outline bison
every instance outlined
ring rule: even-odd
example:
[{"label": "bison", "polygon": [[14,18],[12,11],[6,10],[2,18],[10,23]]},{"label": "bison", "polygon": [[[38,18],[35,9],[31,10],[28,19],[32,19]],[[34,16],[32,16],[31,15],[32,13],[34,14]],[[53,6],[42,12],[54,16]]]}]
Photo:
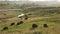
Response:
[{"label": "bison", "polygon": [[12,26],[16,24],[14,22],[9,25]]},{"label": "bison", "polygon": [[32,28],[37,28],[39,26],[36,24],[32,24]]},{"label": "bison", "polygon": [[29,19],[28,18],[27,14],[26,16],[25,14],[25,20]]},{"label": "bison", "polygon": [[47,24],[43,24],[43,27],[47,28],[49,26]]},{"label": "bison", "polygon": [[29,17],[25,17],[25,20],[29,19],[27,18]]},{"label": "bison", "polygon": [[4,27],[3,30],[8,30],[8,27]]},{"label": "bison", "polygon": [[18,25],[23,24],[23,21],[21,21],[16,24]]}]

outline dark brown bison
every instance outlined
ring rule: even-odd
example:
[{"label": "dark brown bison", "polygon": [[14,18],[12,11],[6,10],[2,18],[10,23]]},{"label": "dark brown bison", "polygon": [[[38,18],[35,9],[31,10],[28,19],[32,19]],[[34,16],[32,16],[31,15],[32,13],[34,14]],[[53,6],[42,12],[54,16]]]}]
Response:
[{"label": "dark brown bison", "polygon": [[18,25],[23,24],[23,21],[21,21],[16,24]]},{"label": "dark brown bison", "polygon": [[32,28],[37,28],[39,26],[36,24],[32,24]]},{"label": "dark brown bison", "polygon": [[47,28],[49,26],[47,24],[43,24],[43,27]]},{"label": "dark brown bison", "polygon": [[8,30],[8,27],[4,27],[3,30]]},{"label": "dark brown bison", "polygon": [[25,17],[25,20],[29,19],[27,18],[29,17]]},{"label": "dark brown bison", "polygon": [[9,25],[12,26],[16,24],[14,22]]},{"label": "dark brown bison", "polygon": [[29,19],[28,18],[27,14],[26,16],[25,14],[25,20]]}]

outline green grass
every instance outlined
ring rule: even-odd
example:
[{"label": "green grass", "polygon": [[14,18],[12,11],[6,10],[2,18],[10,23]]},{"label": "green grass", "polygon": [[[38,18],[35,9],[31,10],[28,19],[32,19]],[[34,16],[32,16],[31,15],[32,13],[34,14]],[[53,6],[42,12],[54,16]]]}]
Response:
[{"label": "green grass", "polygon": [[[34,20],[30,22],[25,22],[23,24],[17,26],[17,25],[14,25],[14,26],[9,26],[9,24],[8,23],[5,25],[4,25],[9,27],[9,30],[6,30],[6,31],[1,31],[1,32],[4,32],[5,34],[9,34],[9,32],[12,32],[10,34],[14,32],[16,34],[17,33],[19,34],[19,32],[25,34],[25,31],[27,34],[34,34],[35,33],[35,34],[38,33],[41,30],[41,34],[47,34],[47,31],[46,31],[47,29],[46,29],[43,27],[43,24],[48,24],[49,27],[48,27],[48,31],[53,30],[53,28],[55,29],[57,27],[59,29],[60,27],[58,23],[55,23],[55,22],[50,22],[50,21],[47,21],[47,18],[44,19],[42,19],[42,22],[41,19],[38,20],[36,20],[35,21]],[[38,28],[36,28],[36,30],[35,29],[31,30],[31,26],[32,26],[32,24],[37,24],[38,25]],[[48,19],[53,21],[52,19]],[[48,32],[48,33],[51,33],[51,32]],[[18,30],[16,31],[16,30]],[[36,31],[36,30],[38,30]],[[54,31],[52,33],[53,33]],[[18,31],[19,31],[19,32]],[[26,31],[27,31],[27,32]]]},{"label": "green grass", "polygon": [[[60,21],[59,20],[60,20],[60,14],[58,14],[56,13],[56,14],[53,14],[53,13],[52,14],[49,14],[47,15],[48,12],[47,13],[44,13],[44,10],[42,10],[43,12],[42,12],[42,16],[40,16],[41,14],[40,14],[40,11],[37,12],[37,10],[35,12],[33,11],[33,12],[31,11],[31,12],[26,12],[26,15],[27,13],[32,13],[32,15],[31,16],[28,15],[30,19],[27,20],[23,20],[24,21],[24,23],[20,25],[16,25],[18,21],[20,21],[20,19],[19,18],[17,18],[18,15],[22,13],[25,13],[25,12],[22,12],[23,11],[19,12],[18,10],[17,12],[6,12],[7,14],[12,14],[5,17],[4,17],[5,19],[3,19],[3,17],[0,16],[2,19],[0,20],[0,32],[1,34],[39,34],[40,33],[40,34],[60,34],[60,23],[59,23]],[[38,25],[38,28],[35,29],[31,29],[32,28],[32,24],[37,24]],[[1,31],[3,27],[7,26],[9,28],[9,30]],[[43,24],[48,24],[48,28],[45,28],[43,27]],[[10,26],[10,23],[15,22],[15,25],[14,26]],[[7,19],[11,19],[11,20],[7,20]],[[45,10],[46,12],[47,10]],[[44,14],[46,15],[44,16]],[[7,17],[9,17],[7,18]],[[31,20],[31,19],[33,19]],[[50,10],[49,10],[50,11]],[[56,12],[56,11],[55,12]],[[4,13],[4,12],[3,12]],[[24,18],[24,17],[23,18]],[[13,19],[12,18],[13,18]]]}]

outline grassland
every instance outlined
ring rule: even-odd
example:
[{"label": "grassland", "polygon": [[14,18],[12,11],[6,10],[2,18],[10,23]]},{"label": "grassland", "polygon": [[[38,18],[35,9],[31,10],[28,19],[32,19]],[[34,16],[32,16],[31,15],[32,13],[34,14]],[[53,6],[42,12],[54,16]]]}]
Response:
[{"label": "grassland", "polygon": [[[24,11],[9,11],[3,12],[5,11],[1,12],[0,13],[0,34],[60,34],[60,9],[59,11],[60,8],[53,8],[55,9],[51,8],[46,8],[48,9],[44,8],[30,8],[28,9],[24,9]],[[22,20],[24,21],[24,23],[18,26],[16,25],[12,26],[8,26],[11,24],[9,23],[15,22],[15,24],[22,19],[16,17],[20,14],[23,13],[24,13],[28,15],[28,17],[30,18],[28,20],[24,20],[24,16]],[[32,28],[32,24],[37,24],[38,26],[38,28],[34,29],[30,29]],[[1,31],[3,27],[5,27],[6,26],[10,29],[3,31]],[[43,25],[44,24],[48,24],[48,28],[44,28]],[[33,15],[29,15],[27,14],[31,14]],[[51,9],[51,10],[50,11],[50,9]]]}]

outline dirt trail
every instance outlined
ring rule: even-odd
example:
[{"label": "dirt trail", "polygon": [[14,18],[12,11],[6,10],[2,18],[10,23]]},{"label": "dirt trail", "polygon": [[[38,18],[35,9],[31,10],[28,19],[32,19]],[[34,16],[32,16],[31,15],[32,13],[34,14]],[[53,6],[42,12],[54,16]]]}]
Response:
[{"label": "dirt trail", "polygon": [[[28,20],[24,20],[24,18],[21,20],[28,22],[41,19],[50,18],[52,17],[35,17],[33,18],[28,18]],[[16,17],[7,19],[9,21],[16,21],[14,22],[19,21],[22,19]]]},{"label": "dirt trail", "polygon": [[[52,18],[50,17],[33,17],[35,18],[30,18],[27,20],[28,22],[36,20],[48,18]],[[25,21],[26,21],[26,20],[25,19]]]}]

